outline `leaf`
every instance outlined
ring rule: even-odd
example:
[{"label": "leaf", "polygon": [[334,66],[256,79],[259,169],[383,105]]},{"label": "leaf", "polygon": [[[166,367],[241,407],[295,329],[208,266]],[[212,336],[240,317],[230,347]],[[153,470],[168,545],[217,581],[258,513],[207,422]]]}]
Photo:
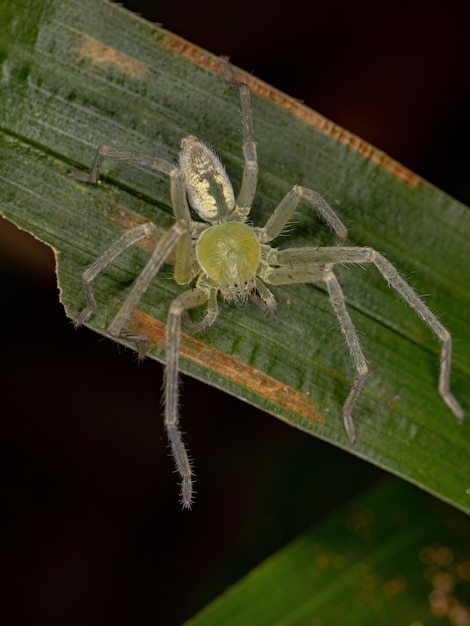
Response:
[{"label": "leaf", "polygon": [[[240,183],[242,161],[237,97],[221,77],[218,58],[106,1],[25,1],[19,5],[9,0],[0,6],[2,77],[0,90],[1,168],[0,210],[4,216],[54,248],[61,300],[69,317],[74,318],[84,306],[80,277],[84,269],[128,227],[150,219],[164,228],[172,224],[168,180],[125,163],[105,163],[103,184],[96,188],[66,175],[70,167],[88,172],[98,144],[107,143],[176,161],[182,136],[195,134],[216,149],[237,189]],[[342,427],[341,408],[355,375],[325,292],[314,284],[277,288],[278,313],[275,320],[262,318],[253,308],[222,304],[218,322],[200,337],[183,336],[181,370],[241,398],[291,424],[409,480],[466,511],[470,510],[469,423],[459,424],[438,395],[439,344],[410,309],[398,300],[372,268],[344,267],[338,271],[354,323],[357,327],[372,371],[355,412],[358,443],[351,447]],[[384,155],[294,100],[250,76],[242,75],[254,92],[255,128],[260,166],[260,184],[251,218],[261,225],[295,182],[319,190],[346,221],[352,245],[370,245],[385,254],[438,314],[455,337],[452,389],[464,406],[468,406],[470,358],[468,314],[470,274],[467,249],[470,236],[469,210]],[[103,335],[149,253],[138,246],[120,257],[96,282],[98,308],[88,325]],[[149,356],[163,362],[164,325],[170,300],[181,290],[172,280],[169,266],[150,288],[132,318],[133,327],[146,333],[152,341]],[[300,206],[290,233],[279,240],[279,247],[332,244],[331,236],[307,206]]]},{"label": "leaf", "polygon": [[468,535],[470,531],[470,521],[461,514],[437,503],[414,488],[398,481],[386,480],[359,496],[319,525],[311,528],[253,570],[188,622],[187,626],[282,625],[347,625],[364,624],[406,626],[413,624],[442,624],[442,618],[449,617],[449,623],[464,624],[470,619],[470,609],[468,605],[469,571]]}]

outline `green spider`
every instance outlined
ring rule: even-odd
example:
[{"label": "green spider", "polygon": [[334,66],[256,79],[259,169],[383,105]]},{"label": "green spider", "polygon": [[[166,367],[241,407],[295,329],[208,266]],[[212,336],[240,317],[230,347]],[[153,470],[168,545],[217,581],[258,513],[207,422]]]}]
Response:
[{"label": "green spider", "polygon": [[[127,231],[84,271],[82,282],[87,305],[75,320],[77,326],[85,322],[97,307],[92,286],[95,278],[129,247],[150,234],[157,240],[154,250],[108,330],[112,336],[137,342],[139,354],[144,356],[148,340],[144,336],[125,329],[128,319],[152,281],[170,255],[174,258],[174,279],[179,285],[192,285],[170,303],[166,329],[165,424],[176,467],[181,479],[181,501],[183,508],[190,508],[193,500],[193,472],[179,428],[178,400],[179,344],[182,321],[191,333],[200,333],[215,322],[218,314],[218,295],[229,301],[252,301],[268,315],[274,314],[277,305],[274,296],[267,286],[316,282],[324,284],[357,373],[343,408],[344,427],[351,442],[356,439],[352,413],[368,374],[368,367],[354,326],[346,307],[341,287],[333,271],[336,264],[373,263],[385,280],[416,313],[442,343],[438,392],[455,415],[462,420],[465,412],[450,391],[450,379],[452,344],[451,335],[416,293],[381,254],[371,248],[343,246],[348,232],[338,215],[317,192],[296,184],[280,202],[264,226],[255,228],[247,222],[257,187],[258,169],[250,91],[246,84],[234,81],[232,76],[230,83],[238,89],[241,107],[244,165],[242,182],[237,198],[221,161],[211,149],[194,136],[183,137],[178,167],[162,159],[105,145],[99,146],[89,180],[96,184],[104,157],[126,161],[154,170],[169,177],[175,223],[162,236],[161,229],[151,222],[137,226]],[[331,247],[308,247],[279,250],[270,245],[282,232],[301,200],[308,202],[336,235],[336,245]],[[192,322],[187,311],[203,305],[208,308],[200,322]],[[192,209],[202,221],[194,221],[191,216]]]}]

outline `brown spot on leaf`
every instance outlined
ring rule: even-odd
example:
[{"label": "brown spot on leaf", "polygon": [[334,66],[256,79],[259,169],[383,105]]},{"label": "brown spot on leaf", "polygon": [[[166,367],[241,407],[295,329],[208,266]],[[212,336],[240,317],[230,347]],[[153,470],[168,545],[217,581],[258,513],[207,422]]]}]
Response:
[{"label": "brown spot on leaf", "polygon": [[[181,356],[221,375],[225,378],[274,403],[314,423],[322,423],[315,406],[307,395],[288,385],[252,367],[241,362],[234,358],[215,349],[192,336],[182,333],[181,337],[180,352]],[[166,324],[136,309],[131,316],[131,324],[133,329],[149,338],[151,342],[160,346],[165,346],[165,325]]]},{"label": "brown spot on leaf", "polygon": [[146,79],[151,72],[149,66],[142,62],[116,49],[106,45],[95,39],[87,35],[81,34],[80,40],[78,48],[78,53],[81,58],[88,58],[97,64],[106,66],[115,69],[128,76],[142,80]]}]

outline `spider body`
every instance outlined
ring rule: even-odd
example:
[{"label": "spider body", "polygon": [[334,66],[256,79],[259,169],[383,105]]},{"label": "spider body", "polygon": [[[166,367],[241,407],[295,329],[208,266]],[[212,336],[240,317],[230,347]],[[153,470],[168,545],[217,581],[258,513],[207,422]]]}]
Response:
[{"label": "spider body", "polygon": [[[463,409],[450,391],[450,373],[452,344],[450,334],[388,260],[371,248],[344,246],[348,231],[336,213],[317,192],[295,185],[281,201],[263,227],[252,227],[247,221],[256,191],[258,171],[251,105],[251,95],[248,86],[228,78],[239,91],[241,109],[244,164],[242,183],[236,199],[231,183],[221,162],[214,152],[201,141],[190,135],[182,139],[179,167],[158,158],[104,145],[99,147],[90,175],[90,182],[97,182],[102,160],[107,157],[131,162],[169,176],[171,199],[176,223],[163,234],[151,221],[128,230],[85,270],[82,281],[87,305],[76,319],[77,326],[86,321],[96,308],[93,286],[94,279],[129,247],[150,234],[155,240],[154,252],[136,280],[109,328],[109,333],[115,337],[136,341],[141,355],[146,352],[147,338],[126,328],[126,323],[148,287],[170,255],[174,258],[174,278],[179,285],[193,285],[173,300],[169,307],[166,331],[165,408],[164,420],[176,467],[181,479],[181,501],[184,508],[190,508],[192,501],[192,468],[179,430],[178,399],[179,343],[182,322],[191,333],[202,332],[216,320],[218,313],[218,295],[229,301],[244,301],[248,298],[268,315],[275,311],[275,298],[267,285],[319,282],[324,284],[356,371],[356,376],[343,407],[344,426],[352,443],[356,438],[352,412],[366,380],[368,369],[355,328],[347,310],[342,290],[334,272],[335,264],[373,264],[392,288],[417,314],[442,343],[439,393],[458,419],[464,417]],[[282,231],[302,199],[310,204],[337,237],[333,247],[275,249],[270,244]],[[200,322],[190,320],[189,310],[206,305],[206,313]],[[192,220],[191,208],[201,220]]]}]

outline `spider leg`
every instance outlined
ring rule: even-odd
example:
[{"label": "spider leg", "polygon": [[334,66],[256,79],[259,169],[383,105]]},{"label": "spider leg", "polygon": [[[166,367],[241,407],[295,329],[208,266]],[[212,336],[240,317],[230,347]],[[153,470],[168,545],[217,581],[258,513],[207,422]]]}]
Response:
[{"label": "spider leg", "polygon": [[249,297],[250,300],[262,313],[268,317],[274,316],[276,312],[276,301],[274,296],[261,279],[257,276],[256,281],[256,293],[251,294]]},{"label": "spider leg", "polygon": [[[450,381],[452,350],[452,338],[450,333],[440,322],[436,316],[412,288],[400,275],[394,266],[380,253],[368,247],[325,247],[323,248],[308,248],[288,249],[279,252],[273,249],[267,259],[268,264],[280,265],[283,270],[291,271],[294,267],[301,276],[302,265],[306,274],[310,265],[353,263],[359,264],[366,263],[372,263],[387,282],[404,301],[410,307],[441,342],[440,371],[438,390],[444,401],[458,419],[464,419],[465,411],[450,390]],[[272,273],[276,274],[279,270],[271,268],[270,279]],[[294,282],[309,282],[306,280],[298,280]]]},{"label": "spider leg", "polygon": [[77,318],[76,326],[86,321],[96,307],[92,284],[93,280],[119,255],[129,247],[149,234],[161,237],[146,266],[135,282],[129,295],[108,329],[111,335],[137,342],[139,357],[144,357],[148,342],[145,336],[123,328],[133,310],[167,257],[175,247],[174,279],[179,284],[187,284],[192,277],[191,240],[190,226],[191,218],[182,174],[179,168],[162,159],[102,144],[98,149],[88,181],[96,183],[104,157],[132,162],[170,176],[170,195],[176,222],[168,232],[151,223],[133,228],[122,235],[119,240],[109,247],[85,272],[82,279],[87,305]]},{"label": "spider leg", "polygon": [[82,278],[83,289],[87,305],[80,313],[74,321],[75,326],[79,326],[89,319],[96,307],[96,301],[93,288],[93,283],[97,276],[101,273],[121,254],[131,246],[146,237],[150,236],[158,240],[165,231],[156,225],[150,222],[135,227],[127,231],[84,271]]},{"label": "spider leg", "polygon": [[131,340],[138,342],[138,347],[139,357],[144,356],[147,345],[147,339],[145,336],[123,329],[132,312],[136,307],[156,275],[165,261],[181,239],[184,238],[188,231],[188,226],[186,222],[178,219],[173,225],[161,238],[158,242],[151,256],[144,268],[135,281],[127,297],[112,322],[108,330],[110,334],[114,336]]},{"label": "spider leg", "polygon": [[303,186],[295,185],[286,195],[281,201],[269,218],[264,227],[257,229],[260,235],[260,242],[265,243],[270,242],[280,235],[283,230],[294,213],[299,203],[303,200],[307,201],[321,217],[329,228],[336,234],[337,238],[336,245],[342,245],[347,238],[347,229],[337,214],[324,199],[319,193]]},{"label": "spider leg", "polygon": [[120,161],[134,163],[143,167],[155,170],[165,174],[170,175],[175,166],[165,160],[133,151],[103,144],[98,147],[89,177],[89,182],[93,183],[97,183],[104,158],[109,158]]},{"label": "spider leg", "polygon": [[416,313],[441,342],[442,346],[441,351],[440,363],[439,392],[445,402],[458,419],[462,420],[465,415],[463,408],[455,397],[450,391],[450,380],[452,353],[452,338],[449,332],[410,286],[399,274],[393,265],[379,253],[372,250],[371,254],[373,258],[372,261],[388,283],[397,293]]},{"label": "spider leg", "polygon": [[352,386],[349,394],[343,406],[343,418],[346,432],[351,442],[355,443],[356,437],[352,414],[354,407],[361,392],[368,374],[368,367],[353,323],[347,310],[342,290],[338,281],[331,269],[319,266],[304,267],[306,266],[292,267],[284,267],[272,268],[265,272],[264,279],[270,284],[276,285],[315,282],[323,282],[327,286],[330,302],[349,350],[351,358],[357,371],[357,375]]},{"label": "spider leg", "polygon": [[244,166],[242,182],[237,198],[235,207],[228,217],[229,221],[245,221],[251,209],[256,192],[258,177],[258,168],[256,144],[254,137],[253,115],[251,95],[250,89],[248,85],[235,79],[232,67],[227,58],[221,57],[220,61],[223,74],[228,83],[239,92],[242,129],[242,147],[244,159]]},{"label": "spider leg", "polygon": [[368,373],[368,367],[353,323],[347,310],[342,289],[335,275],[331,270],[327,270],[325,276],[324,281],[328,289],[329,299],[338,321],[344,338],[349,350],[351,358],[357,371],[357,375],[354,381],[349,394],[343,407],[343,418],[346,432],[351,442],[354,443],[356,439],[354,424],[352,416],[352,412],[366,380]]},{"label": "spider leg", "polygon": [[171,448],[176,468],[181,478],[181,503],[184,508],[190,508],[192,503],[192,473],[191,464],[179,429],[178,398],[179,347],[180,343],[181,319],[185,312],[192,308],[199,306],[208,300],[212,300],[212,295],[209,289],[198,287],[185,292],[175,298],[170,306],[166,329],[166,344],[165,393],[165,414],[164,419],[168,438]]},{"label": "spider leg", "polygon": [[253,116],[251,98],[251,93],[248,85],[241,83],[236,83],[239,90],[242,127],[242,136],[243,140],[242,147],[245,164],[244,165],[242,183],[236,201],[236,205],[229,218],[230,220],[245,221],[251,209],[256,192],[258,177],[258,169],[256,143],[254,139]]},{"label": "spider leg", "polygon": [[[186,309],[182,315],[182,322],[185,328],[186,329],[193,334],[198,334],[204,331],[215,322],[218,315],[218,303],[217,298],[218,290],[214,288],[210,289],[207,307],[207,311],[203,319],[196,322],[192,321]],[[196,286],[199,287],[206,288],[207,286],[203,285],[198,281]]]},{"label": "spider leg", "polygon": [[161,158],[154,157],[133,151],[123,149],[103,144],[99,146],[93,163],[88,182],[97,184],[102,164],[105,158],[133,163],[166,175],[170,177],[172,205],[176,219],[181,219],[187,222],[191,222],[190,210],[187,201],[182,175],[178,167]]}]

